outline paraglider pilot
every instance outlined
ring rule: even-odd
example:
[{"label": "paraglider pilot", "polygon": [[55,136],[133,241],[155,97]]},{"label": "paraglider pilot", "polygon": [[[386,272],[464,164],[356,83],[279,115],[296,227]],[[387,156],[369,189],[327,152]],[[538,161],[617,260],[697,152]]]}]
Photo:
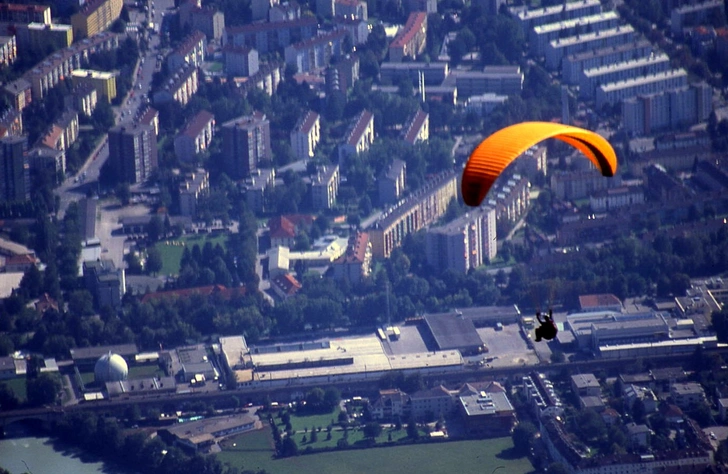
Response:
[{"label": "paraglider pilot", "polygon": [[537,310],[536,317],[541,326],[535,329],[536,338],[536,342],[539,342],[543,339],[550,340],[556,337],[558,330],[553,320],[552,311],[550,308],[547,316],[544,313],[544,320],[541,319],[541,312]]}]

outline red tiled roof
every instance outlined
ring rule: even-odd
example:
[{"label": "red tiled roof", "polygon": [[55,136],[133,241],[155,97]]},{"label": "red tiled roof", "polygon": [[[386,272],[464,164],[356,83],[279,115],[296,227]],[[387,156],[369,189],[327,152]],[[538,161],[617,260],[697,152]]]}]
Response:
[{"label": "red tiled roof", "polygon": [[260,32],[280,30],[290,28],[294,28],[306,26],[317,26],[317,19],[314,17],[304,17],[294,20],[269,23],[256,23],[240,26],[226,28],[226,32],[228,35],[257,33]]},{"label": "red tiled roof", "polygon": [[427,118],[428,114],[421,109],[418,109],[417,113],[414,115],[413,119],[409,122],[408,127],[405,133],[404,140],[410,144],[414,144],[415,140],[421,129],[424,123]]},{"label": "red tiled roof", "polygon": [[289,296],[292,296],[302,288],[302,286],[290,273],[287,273],[276,276],[272,281],[277,286],[281,289],[283,293]]},{"label": "red tiled roof", "polygon": [[288,214],[283,216],[291,222],[296,226],[303,226],[307,227],[313,224],[314,220],[314,216],[306,214]]},{"label": "red tiled roof", "polygon": [[269,228],[270,238],[294,238],[296,234],[295,224],[285,217],[281,216],[282,217],[275,217],[270,219],[268,224]]},{"label": "red tiled roof", "polygon": [[17,255],[11,256],[6,258],[5,263],[6,266],[11,265],[21,265],[25,264],[32,265],[36,263],[37,259],[33,256],[29,254],[22,255]]},{"label": "red tiled roof", "polygon": [[361,231],[351,238],[346,252],[338,259],[337,263],[361,263],[364,261],[369,240],[369,234]]},{"label": "red tiled roof", "polygon": [[42,5],[36,5],[14,4],[0,4],[0,10],[5,11],[12,11],[16,12],[31,11],[37,13],[41,13],[45,11],[50,6]]},{"label": "red tiled roof", "polygon": [[48,131],[43,138],[42,143],[49,148],[56,149],[58,141],[63,133],[63,129],[54,124]]},{"label": "red tiled roof", "polygon": [[301,132],[307,134],[310,132],[319,116],[316,112],[309,110],[306,114],[302,119],[299,126],[296,128]]},{"label": "red tiled roof", "polygon": [[158,117],[159,112],[154,108],[152,107],[148,107],[139,119],[139,123],[146,125],[151,125],[155,117]]},{"label": "red tiled roof", "polygon": [[142,303],[146,303],[157,299],[166,298],[187,298],[195,294],[198,294],[204,296],[219,295],[224,299],[228,300],[235,296],[241,296],[246,294],[246,290],[242,287],[238,288],[228,288],[222,285],[211,285],[206,286],[150,293],[144,295],[141,300]]},{"label": "red tiled roof", "polygon": [[182,135],[186,135],[195,139],[209,123],[214,120],[214,115],[206,110],[201,110],[186,125],[184,129],[181,133]]},{"label": "red tiled roof", "polygon": [[420,29],[427,18],[427,14],[424,12],[412,12],[409,16],[405,26],[400,30],[390,46],[391,47],[402,47],[411,41],[415,35]]},{"label": "red tiled roof", "polygon": [[355,147],[367,127],[373,116],[371,112],[365,109],[360,114],[355,125],[352,130],[348,138],[347,143]]},{"label": "red tiled roof", "polygon": [[585,308],[616,305],[621,305],[621,301],[615,295],[611,294],[593,294],[591,295],[583,295],[579,296],[580,307]]},{"label": "red tiled roof", "polygon": [[38,300],[35,304],[35,308],[39,313],[43,313],[49,309],[54,308],[52,309],[58,310],[58,306],[57,302],[46,293],[44,293]]},{"label": "red tiled roof", "polygon": [[176,48],[175,53],[185,56],[192,50],[202,41],[206,38],[205,34],[198,30],[196,30],[185,38],[180,45]]}]

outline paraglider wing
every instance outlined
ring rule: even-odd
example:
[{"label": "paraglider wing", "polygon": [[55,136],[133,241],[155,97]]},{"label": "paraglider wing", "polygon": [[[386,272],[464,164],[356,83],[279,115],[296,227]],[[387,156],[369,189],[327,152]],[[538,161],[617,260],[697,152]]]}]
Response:
[{"label": "paraglider wing", "polygon": [[504,169],[519,156],[534,145],[549,138],[559,139],[578,149],[593,162],[603,175],[609,177],[614,176],[617,168],[616,154],[607,140],[595,133],[578,127],[548,122],[523,122],[499,130],[481,142],[471,154],[463,172],[461,186],[463,198],[466,204],[474,207],[480,205],[495,181]]}]

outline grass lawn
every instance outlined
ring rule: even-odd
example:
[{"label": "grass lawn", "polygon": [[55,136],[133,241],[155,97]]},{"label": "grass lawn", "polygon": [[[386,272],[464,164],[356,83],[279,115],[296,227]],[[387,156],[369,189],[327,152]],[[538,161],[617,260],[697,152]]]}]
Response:
[{"label": "grass lawn", "polygon": [[26,381],[26,377],[22,377],[18,378],[15,378],[3,380],[0,380],[0,383],[6,384],[12,391],[17,399],[22,403],[27,400]]},{"label": "grass lawn", "polygon": [[180,260],[186,247],[192,248],[195,244],[199,245],[200,249],[209,241],[213,247],[218,243],[224,248],[226,244],[226,234],[213,235],[207,234],[189,234],[181,237],[175,240],[166,240],[158,242],[155,246],[160,252],[162,257],[163,263],[161,274],[170,275],[175,275],[179,273],[180,269]]},{"label": "grass lawn", "polygon": [[[300,416],[291,411],[290,421],[293,431],[303,431],[307,428],[310,430],[315,427],[321,427],[323,433],[332,420],[335,425],[338,421],[338,416],[340,412],[340,408],[338,405],[332,413],[322,414],[317,414],[304,416]],[[285,424],[283,424],[278,416],[277,412],[274,418],[281,431],[285,431]]]},{"label": "grass lawn", "polygon": [[223,443],[223,452],[217,455],[221,461],[242,469],[264,469],[268,472],[274,474],[335,473],[340,474],[400,474],[404,472],[414,472],[418,474],[437,474],[447,472],[472,473],[489,473],[500,466],[499,472],[510,474],[522,474],[533,472],[533,468],[526,457],[514,458],[511,454],[512,442],[510,437],[485,440],[433,443],[393,447],[338,451],[301,456],[284,459],[272,459],[273,451],[271,444],[270,431],[268,428],[253,433],[240,435]]},{"label": "grass lawn", "polygon": [[160,369],[158,365],[153,364],[151,365],[147,365],[133,366],[129,367],[129,371],[128,376],[129,379],[137,378],[150,377],[161,377],[165,375],[164,371]]}]

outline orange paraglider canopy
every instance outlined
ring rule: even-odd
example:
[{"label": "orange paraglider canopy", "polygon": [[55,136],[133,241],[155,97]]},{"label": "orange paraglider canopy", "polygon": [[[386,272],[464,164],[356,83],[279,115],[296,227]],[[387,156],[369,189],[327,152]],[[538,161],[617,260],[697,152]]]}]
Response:
[{"label": "orange paraglider canopy", "polygon": [[461,186],[463,198],[466,204],[474,207],[480,205],[497,178],[510,163],[532,146],[548,138],[557,138],[580,150],[585,156],[591,160],[604,176],[613,177],[617,168],[616,154],[607,140],[596,133],[577,127],[549,122],[524,122],[498,130],[480,143],[471,154],[463,172]]}]

